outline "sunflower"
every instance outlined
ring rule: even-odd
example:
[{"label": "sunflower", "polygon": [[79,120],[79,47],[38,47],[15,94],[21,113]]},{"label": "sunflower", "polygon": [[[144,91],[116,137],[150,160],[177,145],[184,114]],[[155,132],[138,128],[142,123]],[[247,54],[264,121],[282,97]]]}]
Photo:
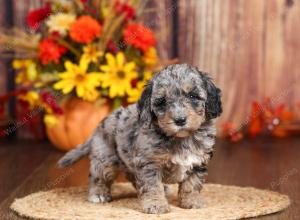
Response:
[{"label": "sunflower", "polygon": [[81,58],[79,65],[73,63],[69,61],[65,61],[65,67],[66,71],[62,73],[58,74],[58,75],[60,79],[61,80],[54,84],[54,88],[58,90],[63,90],[61,91],[65,94],[66,94],[70,93],[75,87],[77,96],[83,98],[84,100],[93,101],[99,96],[94,94],[98,93],[95,88],[99,86],[100,86],[100,77],[101,75],[97,72],[93,72],[87,73],[88,66],[88,62],[84,59]]},{"label": "sunflower", "polygon": [[83,49],[84,54],[83,54],[82,58],[86,60],[88,62],[94,62],[96,63],[98,59],[98,57],[102,56],[103,54],[103,52],[99,51],[97,51],[97,49],[94,45],[90,44],[86,46]]},{"label": "sunflower", "polygon": [[118,96],[123,97],[127,94],[131,92],[132,88],[131,83],[131,81],[137,78],[138,74],[135,69],[136,66],[134,62],[125,62],[125,58],[123,53],[122,52],[118,52],[116,56],[111,55],[113,54],[107,53],[106,55],[107,65],[102,65],[101,64],[100,69],[103,73],[101,79],[103,88],[108,88],[109,86],[109,98],[113,98]]},{"label": "sunflower", "polygon": [[92,102],[96,100],[100,95],[100,93],[95,89],[88,90],[88,89],[84,91],[84,96],[83,94],[84,100]]}]

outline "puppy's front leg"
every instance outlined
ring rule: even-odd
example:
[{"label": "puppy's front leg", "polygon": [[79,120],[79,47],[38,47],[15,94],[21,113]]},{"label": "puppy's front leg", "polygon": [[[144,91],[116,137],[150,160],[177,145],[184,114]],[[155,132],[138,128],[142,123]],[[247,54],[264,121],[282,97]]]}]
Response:
[{"label": "puppy's front leg", "polygon": [[200,208],[204,205],[204,200],[201,198],[200,193],[202,186],[204,182],[204,177],[207,173],[206,168],[202,168],[196,169],[198,168],[194,169],[193,170],[193,171],[188,178],[179,184],[179,193],[178,191],[179,205],[180,207],[188,209],[195,208]]},{"label": "puppy's front leg", "polygon": [[152,214],[163,213],[169,212],[169,206],[166,197],[165,198],[164,186],[162,183],[160,169],[156,168],[155,166],[151,164],[147,164],[139,169],[136,176],[137,186],[139,194],[139,198],[142,204],[143,211],[146,213]]}]

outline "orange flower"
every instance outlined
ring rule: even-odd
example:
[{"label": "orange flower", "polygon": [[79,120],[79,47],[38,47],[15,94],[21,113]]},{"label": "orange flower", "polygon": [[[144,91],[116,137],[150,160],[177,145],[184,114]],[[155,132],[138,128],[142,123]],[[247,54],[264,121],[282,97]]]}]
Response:
[{"label": "orange flower", "polygon": [[153,32],[149,29],[139,24],[128,24],[124,31],[124,42],[135,47],[142,50],[143,52],[147,51],[148,48],[153,46],[157,43],[156,42]]},{"label": "orange flower", "polygon": [[102,28],[98,21],[93,18],[89,16],[80,16],[76,21],[71,24],[70,31],[70,37],[75,41],[79,43],[89,43],[91,42],[102,33]]},{"label": "orange flower", "polygon": [[259,134],[261,134],[263,130],[263,117],[264,111],[265,113],[267,109],[262,108],[262,106],[257,102],[253,102],[252,105],[251,114],[249,124],[249,132],[250,136],[254,138],[255,137]]},{"label": "orange flower", "polygon": [[58,63],[61,56],[67,52],[67,50],[66,48],[59,45],[53,40],[51,39],[45,39],[41,41],[39,47],[39,57],[41,60],[42,64],[46,65],[52,61],[56,64]]}]

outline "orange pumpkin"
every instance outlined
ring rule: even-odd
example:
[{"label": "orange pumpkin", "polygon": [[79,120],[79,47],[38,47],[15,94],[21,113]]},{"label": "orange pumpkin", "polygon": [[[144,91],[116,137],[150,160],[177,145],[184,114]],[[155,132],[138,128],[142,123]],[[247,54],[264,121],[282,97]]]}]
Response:
[{"label": "orange pumpkin", "polygon": [[101,120],[108,115],[110,109],[108,103],[97,106],[95,103],[88,102],[77,98],[73,98],[64,100],[61,106],[63,110],[63,114],[59,116],[59,122],[53,127],[46,127],[46,132],[49,139],[57,148],[66,151],[71,150],[79,144],[83,143],[91,134],[95,129]]}]

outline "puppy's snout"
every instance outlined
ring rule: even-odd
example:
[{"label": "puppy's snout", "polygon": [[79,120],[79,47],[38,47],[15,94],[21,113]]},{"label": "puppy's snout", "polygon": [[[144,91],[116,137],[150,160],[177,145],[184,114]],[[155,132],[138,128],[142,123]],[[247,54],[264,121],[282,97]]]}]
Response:
[{"label": "puppy's snout", "polygon": [[175,118],[174,121],[177,126],[184,126],[186,124],[187,118],[185,117],[177,117],[179,118]]}]

